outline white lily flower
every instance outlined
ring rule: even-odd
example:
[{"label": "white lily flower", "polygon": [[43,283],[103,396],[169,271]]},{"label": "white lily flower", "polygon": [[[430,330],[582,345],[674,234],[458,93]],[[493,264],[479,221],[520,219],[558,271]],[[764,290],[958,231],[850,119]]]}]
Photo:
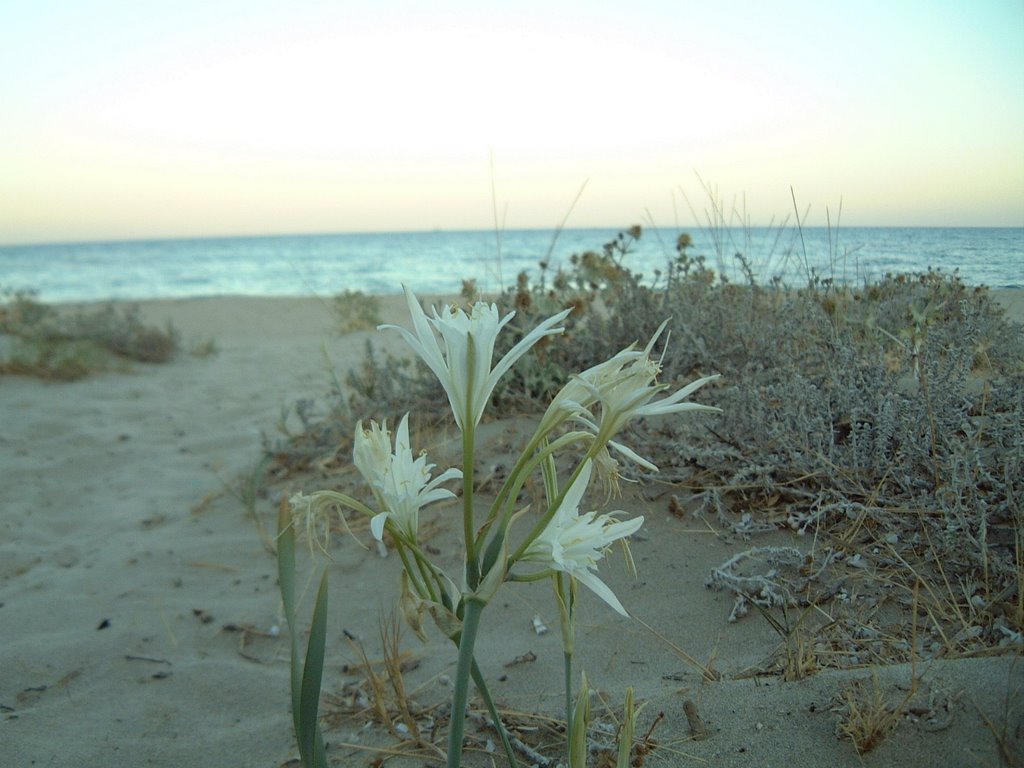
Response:
[{"label": "white lily flower", "polygon": [[376,488],[380,487],[384,480],[384,475],[390,466],[392,458],[391,438],[385,421],[382,425],[378,425],[375,421],[371,421],[369,430],[364,430],[361,421],[357,423],[353,446],[353,462],[357,469],[371,487]]},{"label": "white lily flower", "polygon": [[357,424],[353,452],[353,462],[373,491],[382,510],[371,519],[371,532],[378,541],[382,539],[385,524],[389,517],[406,537],[414,541],[417,535],[419,510],[430,503],[455,497],[454,493],[440,486],[449,480],[462,477],[460,470],[451,468],[432,480],[430,471],[436,465],[428,464],[425,454],[414,458],[411,449],[408,428],[408,413],[400,423],[395,435],[393,454],[386,422],[382,426],[372,421],[369,430],[363,430],[361,422]]},{"label": "white lily flower", "polygon": [[641,357],[645,353],[635,350],[635,344],[622,350],[611,358],[580,373],[572,375],[569,380],[556,395],[548,407],[542,420],[542,424],[554,425],[577,413],[589,413],[588,409],[598,400],[595,393],[609,386],[622,376],[624,368]]},{"label": "white lily flower", "polygon": [[[714,375],[701,378],[666,397],[656,400],[655,396],[669,389],[668,385],[655,382],[661,370],[661,362],[650,357],[653,347],[666,326],[663,322],[642,351],[631,345],[608,360],[573,377],[555,397],[544,418],[555,422],[570,418],[582,424],[595,434],[604,434],[609,446],[628,459],[652,471],[657,469],[653,464],[625,446],[611,440],[631,418],[662,415],[692,410],[719,411],[716,407],[682,401],[695,391],[718,376]],[[595,406],[599,406],[599,416],[595,415]]]},{"label": "white lily flower", "polygon": [[[496,305],[477,301],[468,315],[460,308],[449,306],[439,313],[436,308],[432,308],[433,317],[428,318],[412,291],[405,287],[405,293],[415,332],[393,325],[380,325],[379,329],[395,328],[436,375],[447,393],[457,425],[463,430],[476,427],[498,381],[532,346],[545,336],[561,333],[565,329],[555,326],[570,313],[569,308],[545,320],[512,348],[492,369],[491,365],[495,342],[499,331],[514,317],[513,312],[500,319]],[[443,348],[438,342],[437,335],[441,337]]]},{"label": "white lily flower", "polygon": [[542,533],[526,547],[520,559],[525,562],[540,563],[551,569],[563,572],[577,579],[624,617],[629,615],[612,591],[596,574],[597,564],[610,544],[633,533],[640,528],[644,520],[643,516],[620,522],[609,514],[598,515],[594,510],[581,515],[578,508],[591,477],[592,464],[589,459],[583,466],[572,485],[567,489],[561,504]]},{"label": "white lily flower", "polygon": [[[649,359],[637,361],[624,371],[619,379],[603,387],[593,387],[592,393],[596,404],[600,404],[600,418],[593,418],[590,407],[577,412],[576,418],[596,431],[601,429],[609,437],[618,433],[629,419],[641,417],[664,415],[686,411],[721,411],[716,407],[681,401],[708,382],[718,378],[718,374],[700,378],[665,398],[655,400],[654,396],[669,389],[667,384],[656,384],[655,379],[660,370],[660,365]],[[622,446],[615,444],[614,448],[627,455]],[[628,456],[636,461],[635,456]]]}]

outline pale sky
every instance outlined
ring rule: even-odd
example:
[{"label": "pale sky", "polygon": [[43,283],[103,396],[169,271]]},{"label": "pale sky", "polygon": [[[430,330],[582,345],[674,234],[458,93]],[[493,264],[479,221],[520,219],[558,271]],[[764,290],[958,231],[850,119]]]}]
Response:
[{"label": "pale sky", "polygon": [[693,225],[687,201],[700,213],[709,206],[697,175],[715,188],[726,206],[745,207],[751,225],[767,224],[792,212],[791,186],[811,225],[824,225],[826,208],[849,226],[1024,226],[1024,0],[840,2],[529,1],[335,2],[72,0],[2,0],[0,18],[0,243],[244,234],[492,228],[495,205],[503,226],[553,228],[565,216],[583,182],[589,182],[567,225],[624,227],[648,218],[661,226]]}]

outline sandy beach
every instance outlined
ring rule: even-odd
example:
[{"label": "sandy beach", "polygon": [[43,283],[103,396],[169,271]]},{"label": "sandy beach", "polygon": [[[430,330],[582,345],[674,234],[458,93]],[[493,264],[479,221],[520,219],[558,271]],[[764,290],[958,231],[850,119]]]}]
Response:
[{"label": "sandy beach", "polygon": [[[205,358],[183,353],[166,365],[136,364],[67,384],[7,376],[0,380],[0,763],[6,766],[297,766],[288,691],[288,649],[273,557],[265,543],[281,495],[320,486],[272,485],[256,498],[256,522],[236,495],[242,478],[252,475],[261,458],[261,436],[279,434],[283,415],[298,398],[321,398],[362,356],[367,337],[398,350],[401,340],[369,331],[338,335],[329,302],[316,298],[227,298],[143,302],[142,315],[153,324],[173,323],[185,344],[212,338],[218,352]],[[1004,766],[996,734],[1024,761],[1024,660],[1011,655],[922,661],[918,664],[825,671],[795,682],[747,673],[779,649],[780,637],[756,614],[729,624],[732,596],[704,587],[710,570],[749,545],[692,518],[670,515],[667,491],[646,501],[634,493],[612,505],[647,519],[631,546],[639,577],[628,577],[618,554],[602,565],[601,574],[638,620],[623,619],[587,593],[583,595],[578,664],[616,710],[630,684],[645,704],[636,729],[641,735],[656,722],[647,766]],[[561,655],[557,611],[547,586],[509,584],[488,610],[477,646],[480,662],[501,708],[557,718],[561,712]],[[324,710],[330,713],[359,676],[349,636],[362,642],[370,658],[380,657],[379,620],[392,614],[398,598],[400,562],[340,537],[333,551]],[[851,685],[877,685],[890,700],[904,697],[917,677],[913,703],[889,736],[863,758],[836,733],[838,703]],[[393,737],[364,721],[328,717],[328,753],[335,765],[439,766],[437,757],[392,755]],[[426,645],[405,629],[401,645],[411,658],[406,683],[415,701],[430,706],[446,701],[457,658],[453,647],[430,626]],[[427,515],[438,527],[434,543],[442,566],[458,570],[458,510],[441,506]],[[487,424],[477,460],[485,467],[498,461],[516,441],[517,420]],[[995,293],[1016,321],[1024,322],[1024,290]],[[387,320],[407,325],[407,312],[398,297],[386,297],[382,311]],[[695,740],[683,708],[691,700],[706,727],[706,738]],[[471,749],[467,766],[502,765],[502,756]],[[453,451],[442,434],[425,447],[435,462]],[[709,683],[681,653],[722,675]],[[805,546],[794,537],[776,532],[764,541]],[[537,635],[535,616],[553,629]],[[292,414],[284,426],[294,432],[301,426]],[[309,595],[300,612],[308,622]]]}]

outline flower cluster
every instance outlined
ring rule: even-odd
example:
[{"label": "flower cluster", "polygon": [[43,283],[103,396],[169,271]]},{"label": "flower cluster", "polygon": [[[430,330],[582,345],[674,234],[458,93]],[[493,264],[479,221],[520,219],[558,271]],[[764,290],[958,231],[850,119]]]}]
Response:
[{"label": "flower cluster", "polygon": [[[407,413],[392,436],[386,423],[357,424],[352,461],[372,491],[374,508],[332,490],[293,498],[294,513],[305,516],[306,528],[322,530],[324,509],[344,506],[370,517],[371,534],[381,543],[385,529],[390,532],[403,562],[401,608],[414,630],[421,634],[420,617],[428,611],[444,634],[460,646],[449,746],[449,766],[460,766],[462,725],[470,671],[486,700],[490,701],[472,653],[481,612],[504,582],[552,578],[561,614],[568,681],[574,638],[574,599],[577,582],[587,587],[619,614],[629,616],[624,606],[596,572],[611,543],[625,540],[642,526],[643,516],[624,520],[594,511],[580,512],[584,496],[595,474],[611,488],[618,486],[618,464],[609,451],[654,472],[657,466],[615,439],[631,419],[712,409],[685,399],[715,377],[703,377],[674,392],[657,380],[662,363],[651,355],[665,327],[664,323],[642,349],[633,344],[606,361],[573,376],[552,401],[483,520],[477,520],[473,492],[474,434],[499,380],[537,341],[560,332],[569,309],[551,316],[527,334],[494,365],[495,340],[515,313],[500,317],[496,305],[478,302],[467,311],[451,306],[426,314],[411,290],[404,290],[414,330],[386,324],[380,329],[396,329],[442,383],[463,439],[463,469],[449,468],[433,478],[426,455],[413,455]],[[457,497],[445,484],[461,478],[466,572],[460,586],[429,559],[418,540],[419,515],[424,506]],[[513,552],[509,545],[509,528],[524,516],[511,508],[529,476],[538,471],[543,475],[544,498],[538,500],[541,514]],[[570,447],[583,454],[561,492],[554,455]]]},{"label": "flower cluster", "polygon": [[[571,377],[548,406],[526,453],[533,453],[565,424],[579,429],[574,434],[586,449],[586,456],[574,473],[572,483],[558,499],[548,499],[548,509],[519,548],[496,572],[488,562],[489,571],[515,577],[510,568],[517,563],[530,563],[548,572],[562,572],[584,584],[619,613],[627,615],[621,603],[596,574],[597,565],[611,542],[628,537],[642,526],[643,517],[621,522],[607,514],[578,511],[584,495],[595,473],[610,487],[617,487],[618,465],[608,451],[655,472],[654,464],[614,438],[632,418],[714,409],[685,399],[716,376],[703,377],[662,398],[669,385],[657,382],[662,363],[651,355],[666,326],[662,325],[642,349],[633,344],[607,360]],[[492,367],[494,341],[515,313],[500,317],[495,304],[476,303],[469,311],[450,306],[427,315],[411,290],[404,290],[415,331],[386,324],[381,329],[397,329],[437,376],[446,391],[457,425],[466,433],[475,429],[499,379],[541,338],[563,331],[558,325],[568,314],[568,309],[547,319],[530,332]],[[433,479],[426,455],[413,455],[406,413],[392,438],[386,424],[357,425],[352,460],[372,491],[377,508],[369,521],[372,534],[380,542],[387,527],[407,545],[416,546],[420,511],[433,502],[457,498],[444,484],[462,477],[462,471],[451,467]],[[324,499],[314,496],[302,506],[322,511]],[[487,524],[498,518],[501,509],[493,509]],[[340,494],[331,494],[331,501],[339,503]]]}]

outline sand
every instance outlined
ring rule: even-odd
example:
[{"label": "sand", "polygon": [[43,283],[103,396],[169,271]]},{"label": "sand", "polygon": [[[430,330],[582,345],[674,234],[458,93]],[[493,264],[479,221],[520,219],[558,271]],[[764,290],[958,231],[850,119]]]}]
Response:
[{"label": "sand", "polygon": [[[287,647],[276,582],[276,563],[242,503],[224,490],[252,471],[260,457],[261,435],[277,431],[283,410],[298,398],[323,396],[336,375],[359,361],[368,332],[335,335],[329,305],[317,299],[215,298],[142,303],[143,316],[157,323],[172,321],[187,342],[215,339],[218,353],[204,358],[183,354],[167,365],[136,365],[65,385],[9,376],[0,382],[0,764],[12,766],[280,766],[297,757],[289,708]],[[704,587],[709,570],[746,545],[709,530],[701,521],[672,518],[664,496],[647,503],[628,498],[617,505],[648,520],[632,547],[640,576],[627,577],[618,556],[603,565],[601,573],[641,623],[622,618],[585,593],[579,635],[580,663],[596,687],[620,706],[627,684],[647,703],[639,719],[641,734],[663,713],[646,766],[997,766],[1001,759],[991,723],[1020,758],[1024,740],[1024,661],[1008,656],[920,662],[917,715],[901,718],[894,732],[864,758],[836,735],[837,697],[855,681],[876,681],[889,698],[903,698],[913,676],[909,665],[825,672],[788,684],[775,677],[736,677],[777,650],[780,638],[757,615],[729,624],[730,596]],[[477,652],[501,707],[559,716],[561,663],[556,610],[547,586],[506,584],[486,613]],[[325,691],[336,693],[359,677],[343,671],[356,657],[343,635],[359,637],[372,657],[379,657],[378,619],[393,610],[398,590],[399,560],[340,540],[334,552]],[[426,646],[406,630],[401,645],[419,664],[407,674],[414,699],[428,704],[446,700],[455,651],[432,627]],[[350,720],[328,729],[329,754],[336,765],[366,766],[384,756],[365,747],[395,743],[379,730]],[[446,568],[457,563],[458,512],[444,507],[427,516],[438,521],[437,556]],[[515,439],[516,421],[489,424],[479,460],[494,463]],[[269,528],[280,492],[300,490],[272,486],[257,502],[258,519]],[[706,724],[708,738],[693,741],[682,706],[691,699]],[[706,683],[676,648],[719,671],[725,679]],[[1016,319],[1024,319],[1024,291],[998,293]],[[387,318],[407,323],[402,303],[392,296],[384,303]],[[438,765],[437,758],[392,759],[395,766]],[[491,765],[491,756],[470,751],[466,765]],[[536,635],[533,617],[540,616],[554,631]],[[451,449],[436,435],[431,455]]]}]

